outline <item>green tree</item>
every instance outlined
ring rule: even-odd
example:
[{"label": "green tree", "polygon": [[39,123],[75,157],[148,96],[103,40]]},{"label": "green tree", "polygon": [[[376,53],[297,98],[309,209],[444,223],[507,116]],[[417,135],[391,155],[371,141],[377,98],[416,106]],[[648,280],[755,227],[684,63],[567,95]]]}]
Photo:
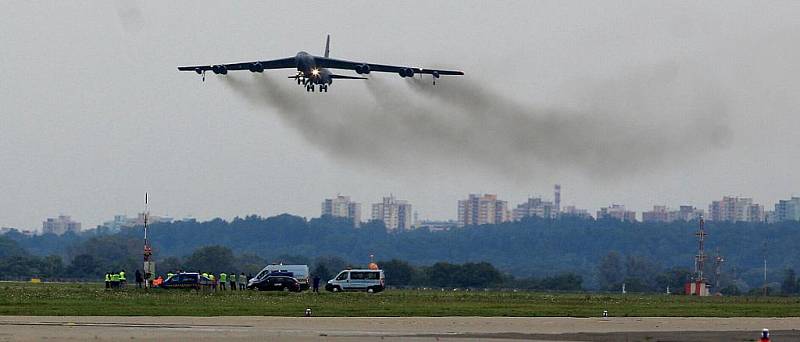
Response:
[{"label": "green tree", "polygon": [[206,246],[196,250],[186,258],[185,264],[188,271],[193,271],[208,272],[216,274],[223,272],[229,272],[234,269],[234,256],[232,250],[229,248],[217,245]]},{"label": "green tree", "polygon": [[601,259],[598,265],[598,276],[601,289],[609,291],[615,291],[620,287],[625,278],[624,268],[621,255],[615,251],[611,251],[602,258]]},{"label": "green tree", "polygon": [[385,262],[379,262],[377,263],[385,273],[386,281],[387,285],[402,286],[410,285],[415,277],[415,268],[408,263],[404,261],[396,259]]},{"label": "green tree", "polygon": [[783,271],[784,276],[783,281],[781,285],[781,293],[787,295],[796,294],[798,291],[797,283],[798,285],[798,280],[794,269],[788,268]]},{"label": "green tree", "polygon": [[81,254],[74,257],[68,270],[68,277],[73,278],[90,278],[93,276],[99,277],[100,275],[105,273],[102,269],[100,264],[92,254]]}]

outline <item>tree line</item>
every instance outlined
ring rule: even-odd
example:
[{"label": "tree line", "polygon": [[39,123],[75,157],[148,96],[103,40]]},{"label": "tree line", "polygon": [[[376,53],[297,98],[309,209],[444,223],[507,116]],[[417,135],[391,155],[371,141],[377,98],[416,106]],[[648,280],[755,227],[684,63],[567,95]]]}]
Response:
[{"label": "tree line", "polygon": [[[456,265],[490,263],[502,273],[521,279],[543,280],[568,274],[581,276],[585,289],[618,290],[623,282],[629,288],[660,292],[684,283],[687,270],[692,269],[696,246],[697,222],[639,223],[573,218],[555,220],[531,218],[518,222],[468,227],[435,232],[424,229],[393,233],[387,232],[381,222],[371,222],[354,229],[348,221],[329,217],[310,219],[285,214],[267,218],[249,216],[228,221],[217,219],[204,222],[186,221],[151,225],[150,236],[159,265],[183,261],[197,249],[208,246],[221,246],[232,250],[234,264],[239,266],[245,259],[275,262],[286,256],[302,256],[312,263],[319,258],[337,258],[365,265],[371,254],[382,260],[402,260],[416,267],[431,267],[440,262]],[[732,284],[743,292],[762,287],[765,252],[770,266],[769,287],[781,291],[781,270],[797,268],[800,263],[800,250],[795,248],[794,241],[800,241],[800,222],[783,222],[774,224],[707,222],[707,254],[714,254],[718,248],[725,259],[722,270],[723,288]],[[9,263],[39,263],[38,268],[56,270],[60,267],[70,275],[91,274],[99,269],[141,267],[142,227],[135,227],[112,233],[106,229],[97,229],[78,234],[27,236],[12,231],[4,236],[26,252],[25,256]],[[612,250],[618,254],[617,260],[606,260]]]}]

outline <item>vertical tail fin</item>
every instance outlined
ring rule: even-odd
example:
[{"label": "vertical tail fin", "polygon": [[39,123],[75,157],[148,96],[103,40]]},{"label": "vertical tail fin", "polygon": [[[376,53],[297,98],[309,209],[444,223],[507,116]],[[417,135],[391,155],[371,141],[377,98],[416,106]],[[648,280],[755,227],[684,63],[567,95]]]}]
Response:
[{"label": "vertical tail fin", "polygon": [[326,44],[325,48],[324,57],[329,57],[330,51],[330,34],[328,34],[327,37]]}]

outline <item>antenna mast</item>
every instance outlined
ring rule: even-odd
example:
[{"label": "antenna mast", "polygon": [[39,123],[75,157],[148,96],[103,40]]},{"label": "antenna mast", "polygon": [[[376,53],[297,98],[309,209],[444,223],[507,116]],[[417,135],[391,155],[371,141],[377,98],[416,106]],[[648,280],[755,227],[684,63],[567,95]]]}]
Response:
[{"label": "antenna mast", "polygon": [[698,253],[695,258],[696,259],[695,266],[695,281],[700,282],[706,282],[703,273],[705,264],[706,256],[704,250],[704,239],[706,235],[704,228],[704,221],[701,217],[699,231],[695,234],[698,238]]}]

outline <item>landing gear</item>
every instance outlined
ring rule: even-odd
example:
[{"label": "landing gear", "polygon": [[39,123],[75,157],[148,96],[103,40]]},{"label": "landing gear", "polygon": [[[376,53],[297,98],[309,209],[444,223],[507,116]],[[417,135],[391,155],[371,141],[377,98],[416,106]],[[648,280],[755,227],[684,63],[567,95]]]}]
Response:
[{"label": "landing gear", "polygon": [[328,90],[328,85],[324,84],[320,84],[322,85],[319,85],[319,91],[322,92],[327,92]]},{"label": "landing gear", "polygon": [[315,87],[314,86],[313,84],[307,84],[306,87],[307,92],[314,92]]}]

